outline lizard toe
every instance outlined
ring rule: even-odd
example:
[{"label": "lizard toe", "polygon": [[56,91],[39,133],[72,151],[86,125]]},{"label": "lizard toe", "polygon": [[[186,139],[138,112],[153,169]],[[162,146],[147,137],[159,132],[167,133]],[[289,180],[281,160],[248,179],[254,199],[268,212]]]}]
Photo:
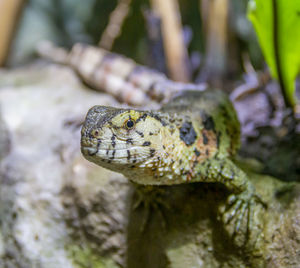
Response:
[{"label": "lizard toe", "polygon": [[263,225],[261,217],[264,211],[264,207],[262,203],[257,199],[256,195],[247,193],[243,193],[237,196],[233,204],[232,203],[232,199],[230,195],[228,199],[224,209],[220,213],[222,214],[220,218],[221,218],[225,230],[232,239],[234,244],[238,246],[254,245],[259,235],[261,234]]}]

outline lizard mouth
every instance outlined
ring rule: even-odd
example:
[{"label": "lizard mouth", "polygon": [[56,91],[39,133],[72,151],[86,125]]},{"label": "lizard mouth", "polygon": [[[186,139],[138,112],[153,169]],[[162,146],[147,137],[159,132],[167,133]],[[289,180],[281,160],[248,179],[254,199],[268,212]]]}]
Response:
[{"label": "lizard mouth", "polygon": [[109,149],[102,148],[96,147],[82,146],[81,149],[83,155],[88,157],[89,158],[94,158],[94,161],[98,161],[105,162],[107,161],[112,162],[116,162],[125,164],[129,164],[141,162],[145,161],[149,156],[149,154],[145,152],[141,153],[139,153],[139,152],[142,147],[137,146],[129,148]]}]

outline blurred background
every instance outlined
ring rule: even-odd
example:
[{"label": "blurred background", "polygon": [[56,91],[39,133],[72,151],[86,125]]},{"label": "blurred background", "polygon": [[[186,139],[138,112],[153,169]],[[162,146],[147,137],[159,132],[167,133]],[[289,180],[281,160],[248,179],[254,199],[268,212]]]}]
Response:
[{"label": "blurred background", "polygon": [[[0,18],[2,27],[0,33],[0,65],[15,66],[28,62],[34,58],[36,45],[41,40],[50,40],[59,45],[70,48],[74,43],[79,42],[93,44],[125,55],[135,60],[139,63],[149,66],[169,74],[172,79],[186,81],[201,81],[220,79],[225,77],[229,80],[237,80],[243,72],[243,61],[250,61],[258,69],[263,69],[264,65],[263,60],[251,22],[246,18],[248,0],[217,0],[166,1],[165,5],[159,1],[135,0],[106,1],[102,0],[88,0],[84,2],[77,0],[54,0],[50,1],[42,0],[15,0],[11,1],[1,0]],[[178,60],[184,60],[177,72],[173,65],[178,65]],[[178,59],[177,63],[172,63],[171,57]],[[164,27],[161,26],[164,19]]]},{"label": "blurred background", "polygon": [[[132,268],[201,267],[298,267],[300,262],[300,205],[300,153],[299,71],[300,67],[300,0],[47,0],[0,0],[0,268],[38,268],[105,268],[128,267]],[[157,77],[163,81],[162,92],[175,86],[184,90],[188,83],[196,88],[217,87],[227,93],[234,105],[241,124],[241,149],[237,162],[249,175],[259,193],[270,205],[264,216],[266,224],[262,232],[263,241],[256,250],[243,251],[231,242],[216,215],[219,205],[227,196],[227,191],[219,185],[206,184],[180,185],[158,189],[158,199],[153,195],[148,198],[161,208],[149,210],[147,205],[132,209],[140,198],[132,184],[120,174],[104,169],[85,160],[80,151],[80,128],[88,109],[94,105],[127,107],[133,104],[119,97],[124,91],[124,84],[140,93],[148,101],[137,108],[146,109],[159,108],[161,101],[148,96],[128,77],[118,77],[117,70],[111,77],[121,85],[117,94],[113,94],[114,88],[102,88],[87,82],[78,70],[82,63],[80,58],[75,66],[66,61],[57,61],[52,50],[43,59],[40,45],[45,39],[57,46],[62,47],[65,56],[76,43],[87,44],[118,54],[127,63],[132,61],[158,71],[154,72],[140,66],[135,78],[143,84],[142,78]],[[167,202],[168,209],[155,203],[159,199]],[[144,232],[140,232],[148,218],[152,219]],[[109,67],[103,78],[110,76]],[[164,218],[168,228],[163,228]]]},{"label": "blurred background", "polygon": [[[7,68],[13,68],[26,65],[39,58],[36,52],[37,45],[43,40],[51,40],[54,44],[70,49],[76,43],[87,43],[126,56],[141,64],[157,70],[167,75],[170,80],[193,83],[201,83],[220,88],[230,93],[241,122],[245,155],[258,158],[266,163],[271,158],[282,154],[273,151],[278,147],[278,141],[287,136],[289,151],[294,151],[294,133],[291,138],[287,133],[299,132],[299,105],[295,97],[299,92],[299,83],[294,81],[299,72],[300,60],[299,22],[297,5],[300,1],[278,1],[278,6],[272,7],[271,1],[225,0],[170,0],[166,1],[152,0],[87,0],[83,2],[78,0],[0,0],[0,65]],[[291,153],[291,159],[284,161],[280,158],[273,161],[271,166],[266,168],[269,173],[284,176],[284,170],[291,170],[290,164],[295,167],[295,155]],[[289,163],[282,171],[277,171],[279,162]],[[294,15],[296,21],[286,26],[286,19]],[[272,138],[261,138],[274,132],[274,128],[280,128]],[[255,27],[260,41],[260,46],[254,29]],[[298,89],[294,96],[295,84]],[[281,62],[277,56],[281,54]],[[259,145],[253,147],[252,142]],[[285,14],[281,17],[277,14]],[[272,77],[277,78],[278,83]]]}]

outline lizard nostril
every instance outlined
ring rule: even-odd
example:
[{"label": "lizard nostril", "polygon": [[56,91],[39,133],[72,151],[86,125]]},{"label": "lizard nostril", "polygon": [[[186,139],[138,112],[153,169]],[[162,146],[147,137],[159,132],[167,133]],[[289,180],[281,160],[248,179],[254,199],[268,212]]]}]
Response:
[{"label": "lizard nostril", "polygon": [[92,133],[92,136],[96,138],[99,137],[100,133],[98,130],[92,130],[91,135]]}]

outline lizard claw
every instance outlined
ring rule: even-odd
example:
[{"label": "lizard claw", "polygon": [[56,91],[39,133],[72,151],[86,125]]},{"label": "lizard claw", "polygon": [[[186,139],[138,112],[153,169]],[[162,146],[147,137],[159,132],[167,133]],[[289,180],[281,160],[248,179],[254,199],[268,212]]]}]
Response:
[{"label": "lizard claw", "polygon": [[233,241],[237,246],[254,245],[260,234],[262,230],[262,216],[263,212],[266,207],[265,203],[261,199],[261,198],[253,193],[245,192],[238,195],[231,195],[229,196],[225,206],[220,209],[220,217],[225,229],[233,240]]}]

